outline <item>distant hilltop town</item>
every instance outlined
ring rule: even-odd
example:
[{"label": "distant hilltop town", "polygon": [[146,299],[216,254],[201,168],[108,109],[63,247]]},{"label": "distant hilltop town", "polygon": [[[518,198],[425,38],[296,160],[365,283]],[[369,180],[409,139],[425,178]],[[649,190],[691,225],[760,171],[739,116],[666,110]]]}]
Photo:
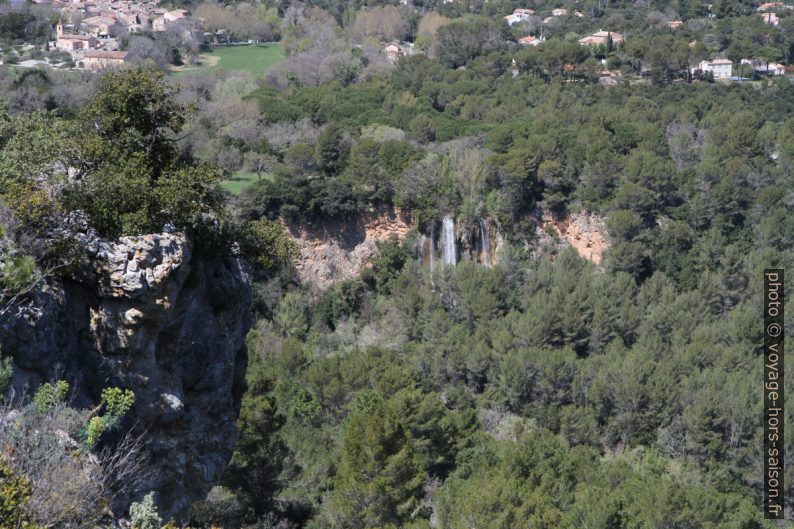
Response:
[{"label": "distant hilltop town", "polygon": [[[55,28],[54,39],[42,46],[46,52],[57,53],[60,61],[30,60],[19,64],[23,66],[34,66],[38,64],[46,64],[53,67],[71,67],[95,71],[119,66],[128,59],[129,51],[122,51],[122,37],[143,33],[150,34],[173,32],[181,39],[189,39],[198,46],[217,37],[214,33],[205,33],[200,19],[190,16],[189,11],[181,9],[171,10],[158,6],[155,1],[105,0],[48,1],[32,0],[36,4],[50,6],[60,14]],[[29,43],[28,48],[34,47]]]},{"label": "distant hilltop town", "polygon": [[[128,52],[119,50],[118,34],[132,34],[140,32],[163,32],[172,28],[189,33],[192,38],[202,40],[204,35],[197,21],[189,18],[187,11],[179,9],[170,11],[157,6],[155,2],[145,1],[141,2],[97,0],[91,1],[80,1],[70,2],[57,1],[52,4],[56,9],[60,7],[61,17],[57,23],[55,39],[50,46],[68,52],[71,56],[76,67],[88,70],[100,70],[120,65],[125,62]],[[66,25],[64,18],[78,22]]]}]

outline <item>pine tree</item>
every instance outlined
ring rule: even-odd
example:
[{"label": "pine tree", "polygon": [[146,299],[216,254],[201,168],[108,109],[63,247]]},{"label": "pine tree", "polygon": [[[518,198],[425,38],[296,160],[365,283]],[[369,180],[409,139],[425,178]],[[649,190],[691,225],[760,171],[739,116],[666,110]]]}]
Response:
[{"label": "pine tree", "polygon": [[382,526],[390,523],[399,525],[408,520],[417,508],[424,478],[424,465],[406,429],[393,410],[389,409],[380,398],[374,397],[359,406],[348,419],[344,434],[332,502],[334,508],[330,515],[333,527],[357,528]]}]

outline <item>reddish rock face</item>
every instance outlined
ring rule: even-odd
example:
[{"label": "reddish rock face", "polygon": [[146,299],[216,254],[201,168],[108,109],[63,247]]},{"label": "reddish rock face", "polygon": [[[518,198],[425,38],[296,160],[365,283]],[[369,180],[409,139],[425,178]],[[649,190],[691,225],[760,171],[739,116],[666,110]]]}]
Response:
[{"label": "reddish rock face", "polygon": [[594,213],[575,213],[563,218],[555,219],[551,214],[546,213],[541,224],[541,229],[551,228],[563,239],[578,252],[580,256],[596,264],[601,264],[603,253],[609,246],[606,236],[607,231],[603,219]]},{"label": "reddish rock face", "polygon": [[318,228],[308,228],[301,226],[288,226],[289,232],[300,249],[300,256],[295,266],[300,282],[308,284],[319,290],[325,289],[337,282],[358,275],[368,262],[376,249],[376,242],[386,240],[393,235],[402,239],[413,227],[409,216],[399,211],[365,214],[352,221],[331,221]]}]

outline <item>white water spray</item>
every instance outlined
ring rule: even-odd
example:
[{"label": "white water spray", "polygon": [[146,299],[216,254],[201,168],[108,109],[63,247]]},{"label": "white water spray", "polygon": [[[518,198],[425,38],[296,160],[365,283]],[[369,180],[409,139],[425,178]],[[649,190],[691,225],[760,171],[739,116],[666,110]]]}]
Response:
[{"label": "white water spray", "polygon": [[435,236],[435,226],[431,224],[429,242],[428,241],[429,257],[429,263],[431,275],[435,268],[436,251]]},{"label": "white water spray", "polygon": [[482,263],[485,267],[490,267],[490,243],[487,222],[482,218],[479,219],[479,224],[481,232],[481,241]]},{"label": "white water spray", "polygon": [[445,216],[442,221],[442,232],[440,242],[441,245],[442,261],[444,265],[448,265],[455,266],[457,259],[454,221],[451,216]]}]

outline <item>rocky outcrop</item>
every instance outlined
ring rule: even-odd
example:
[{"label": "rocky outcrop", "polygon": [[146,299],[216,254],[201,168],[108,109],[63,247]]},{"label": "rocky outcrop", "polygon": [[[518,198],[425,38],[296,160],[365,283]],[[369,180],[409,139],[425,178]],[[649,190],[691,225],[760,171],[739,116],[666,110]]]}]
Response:
[{"label": "rocky outcrop", "polygon": [[51,279],[38,288],[29,302],[20,306],[0,325],[0,345],[4,355],[12,355],[15,370],[9,391],[19,396],[32,393],[43,381],[67,379],[73,392],[69,397],[75,406],[86,407],[97,403],[103,387],[114,386],[131,389],[137,398],[133,409],[125,418],[125,427],[145,434],[149,474],[139,486],[137,497],[122,499],[115,509],[124,509],[126,502],[153,490],[165,518],[182,515],[191,501],[202,498],[229,461],[236,438],[236,427],[246,363],[244,340],[249,324],[250,288],[244,262],[234,257],[208,259],[196,257],[183,233],[164,233],[122,238],[117,241],[104,240],[87,230],[73,234],[84,260],[69,279]]},{"label": "rocky outcrop", "polygon": [[300,255],[296,263],[296,269],[299,280],[320,290],[325,289],[337,282],[358,275],[367,264],[375,251],[377,242],[386,240],[393,235],[403,239],[412,227],[410,217],[398,211],[388,211],[363,215],[348,221],[334,220],[325,222],[320,228],[310,228],[303,226],[288,226],[289,232],[299,248]]},{"label": "rocky outcrop", "polygon": [[539,248],[542,253],[556,254],[564,248],[570,246],[577,250],[580,256],[596,264],[600,264],[602,260],[604,251],[608,248],[607,233],[603,219],[594,213],[574,213],[564,217],[556,217],[549,213],[544,214],[537,231],[539,243]]}]

